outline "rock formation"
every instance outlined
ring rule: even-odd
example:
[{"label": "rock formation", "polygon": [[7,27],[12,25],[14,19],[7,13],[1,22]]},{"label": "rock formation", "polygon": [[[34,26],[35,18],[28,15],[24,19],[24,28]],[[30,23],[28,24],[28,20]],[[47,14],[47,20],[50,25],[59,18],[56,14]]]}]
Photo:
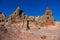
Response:
[{"label": "rock formation", "polygon": [[1,11],[0,13],[0,22],[4,22],[6,18],[6,17]]},{"label": "rock formation", "polygon": [[[45,40],[46,39],[46,40],[53,40],[54,39],[55,40],[59,39],[57,37],[59,37],[59,36],[57,36],[57,35],[59,35],[59,33],[57,33],[57,31],[60,32],[60,29],[54,26],[56,26],[56,22],[53,16],[52,10],[49,8],[47,7],[45,14],[43,16],[37,16],[37,17],[34,17],[34,16],[28,16],[24,14],[24,12],[22,10],[21,11],[19,7],[17,7],[16,11],[11,14],[8,18],[2,12],[0,12],[0,31],[1,33],[0,33],[0,40],[30,40],[31,39],[31,40],[40,40],[41,39],[41,40]],[[53,30],[53,32],[51,32],[50,30]],[[55,36],[52,36],[52,34]],[[48,32],[48,31],[50,31]],[[49,34],[49,33],[51,33]],[[42,35],[42,34],[44,34]],[[5,36],[7,36],[5,37]],[[57,29],[56,28],[57,28]],[[54,33],[54,34],[53,33]],[[51,35],[51,36],[50,36]],[[56,36],[55,35],[56,35]],[[53,38],[53,39],[52,38]]]},{"label": "rock formation", "polygon": [[[0,13],[1,17],[0,15],[0,20],[2,23],[5,19],[7,21],[5,22],[12,24],[17,23],[21,23],[21,21],[24,29],[24,24],[26,29],[28,28],[29,29],[35,28],[38,28],[37,25],[42,26],[42,27],[45,26],[55,25],[55,19],[53,18],[53,14],[51,10],[47,7],[45,14],[42,16],[37,17],[31,16],[29,16],[25,15],[23,11],[19,9],[21,8],[17,7],[16,11],[11,14],[13,15],[10,15],[10,17],[6,19],[5,15],[2,13]],[[34,26],[33,27],[33,25],[34,25]],[[21,27],[22,27],[22,26],[21,25]]]}]

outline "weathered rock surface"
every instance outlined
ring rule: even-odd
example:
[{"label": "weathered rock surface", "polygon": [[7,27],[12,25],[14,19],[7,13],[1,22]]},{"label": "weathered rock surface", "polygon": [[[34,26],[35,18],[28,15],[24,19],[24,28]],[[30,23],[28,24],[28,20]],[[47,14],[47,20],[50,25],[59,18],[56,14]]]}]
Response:
[{"label": "weathered rock surface", "polygon": [[[25,15],[23,11],[19,9],[21,8],[18,7],[14,13],[8,18],[3,14],[1,12],[0,16],[1,14],[0,19],[0,40],[60,40],[60,30],[59,26],[60,28],[60,23],[56,22],[53,16],[53,15],[52,11],[48,8],[46,10],[45,14],[42,16],[40,17],[39,15],[38,17],[30,16]],[[3,20],[5,21],[2,21]]]}]

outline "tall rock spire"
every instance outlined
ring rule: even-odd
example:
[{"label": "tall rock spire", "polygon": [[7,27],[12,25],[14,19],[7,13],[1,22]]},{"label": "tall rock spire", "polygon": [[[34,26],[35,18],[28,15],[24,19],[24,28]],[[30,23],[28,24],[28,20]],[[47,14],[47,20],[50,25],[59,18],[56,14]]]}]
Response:
[{"label": "tall rock spire", "polygon": [[54,20],[53,14],[50,8],[48,6],[46,9],[46,14],[45,12],[46,16],[45,14],[46,23],[50,23],[48,25],[50,24],[54,24],[55,18]]},{"label": "tall rock spire", "polygon": [[15,12],[18,13],[20,12],[20,7],[18,6]]},{"label": "tall rock spire", "polygon": [[48,6],[46,9],[46,15],[52,15],[52,12]]},{"label": "tall rock spire", "polygon": [[13,14],[15,16],[19,15],[20,11],[20,7],[18,6],[16,10]]},{"label": "tall rock spire", "polygon": [[8,19],[10,19],[14,18],[19,15],[20,11],[20,7],[18,6],[17,8],[13,13]]},{"label": "tall rock spire", "polygon": [[12,21],[14,20],[14,22],[17,18],[17,20],[22,18],[22,20],[25,16],[23,11],[19,9],[21,8],[18,6],[15,12],[11,15],[9,19]]}]

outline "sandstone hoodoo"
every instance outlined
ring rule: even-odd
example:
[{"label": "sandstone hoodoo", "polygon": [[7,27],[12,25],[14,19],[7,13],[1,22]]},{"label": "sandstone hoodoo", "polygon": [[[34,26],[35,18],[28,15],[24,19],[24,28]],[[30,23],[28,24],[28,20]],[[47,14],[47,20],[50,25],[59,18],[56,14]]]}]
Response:
[{"label": "sandstone hoodoo", "polygon": [[[20,7],[16,7],[18,8],[7,18],[1,11],[0,14],[0,39],[3,40],[55,40],[59,39],[60,35],[59,37],[60,32],[60,28],[58,27],[59,25],[57,24],[60,24],[56,22],[53,16],[53,14],[52,10],[48,7],[46,9],[45,15],[44,13],[42,16],[36,16],[38,17],[33,16],[29,16],[25,14],[23,10],[20,9]],[[2,30],[2,31],[1,32],[1,30]],[[58,31],[58,32],[57,33],[57,31]]]}]

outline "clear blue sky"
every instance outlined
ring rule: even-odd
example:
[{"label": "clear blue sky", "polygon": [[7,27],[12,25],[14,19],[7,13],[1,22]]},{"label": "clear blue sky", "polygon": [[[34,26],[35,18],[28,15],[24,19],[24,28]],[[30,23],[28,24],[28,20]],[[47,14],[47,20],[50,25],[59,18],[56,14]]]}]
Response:
[{"label": "clear blue sky", "polygon": [[55,20],[60,21],[60,0],[0,0],[0,11],[5,13],[7,17],[8,16],[10,15],[16,10],[17,6],[20,6],[20,9],[23,10],[26,15],[31,16],[29,15],[36,16],[41,16],[45,13],[46,9],[47,6],[48,8],[48,5],[53,12],[53,15],[55,19]]}]

